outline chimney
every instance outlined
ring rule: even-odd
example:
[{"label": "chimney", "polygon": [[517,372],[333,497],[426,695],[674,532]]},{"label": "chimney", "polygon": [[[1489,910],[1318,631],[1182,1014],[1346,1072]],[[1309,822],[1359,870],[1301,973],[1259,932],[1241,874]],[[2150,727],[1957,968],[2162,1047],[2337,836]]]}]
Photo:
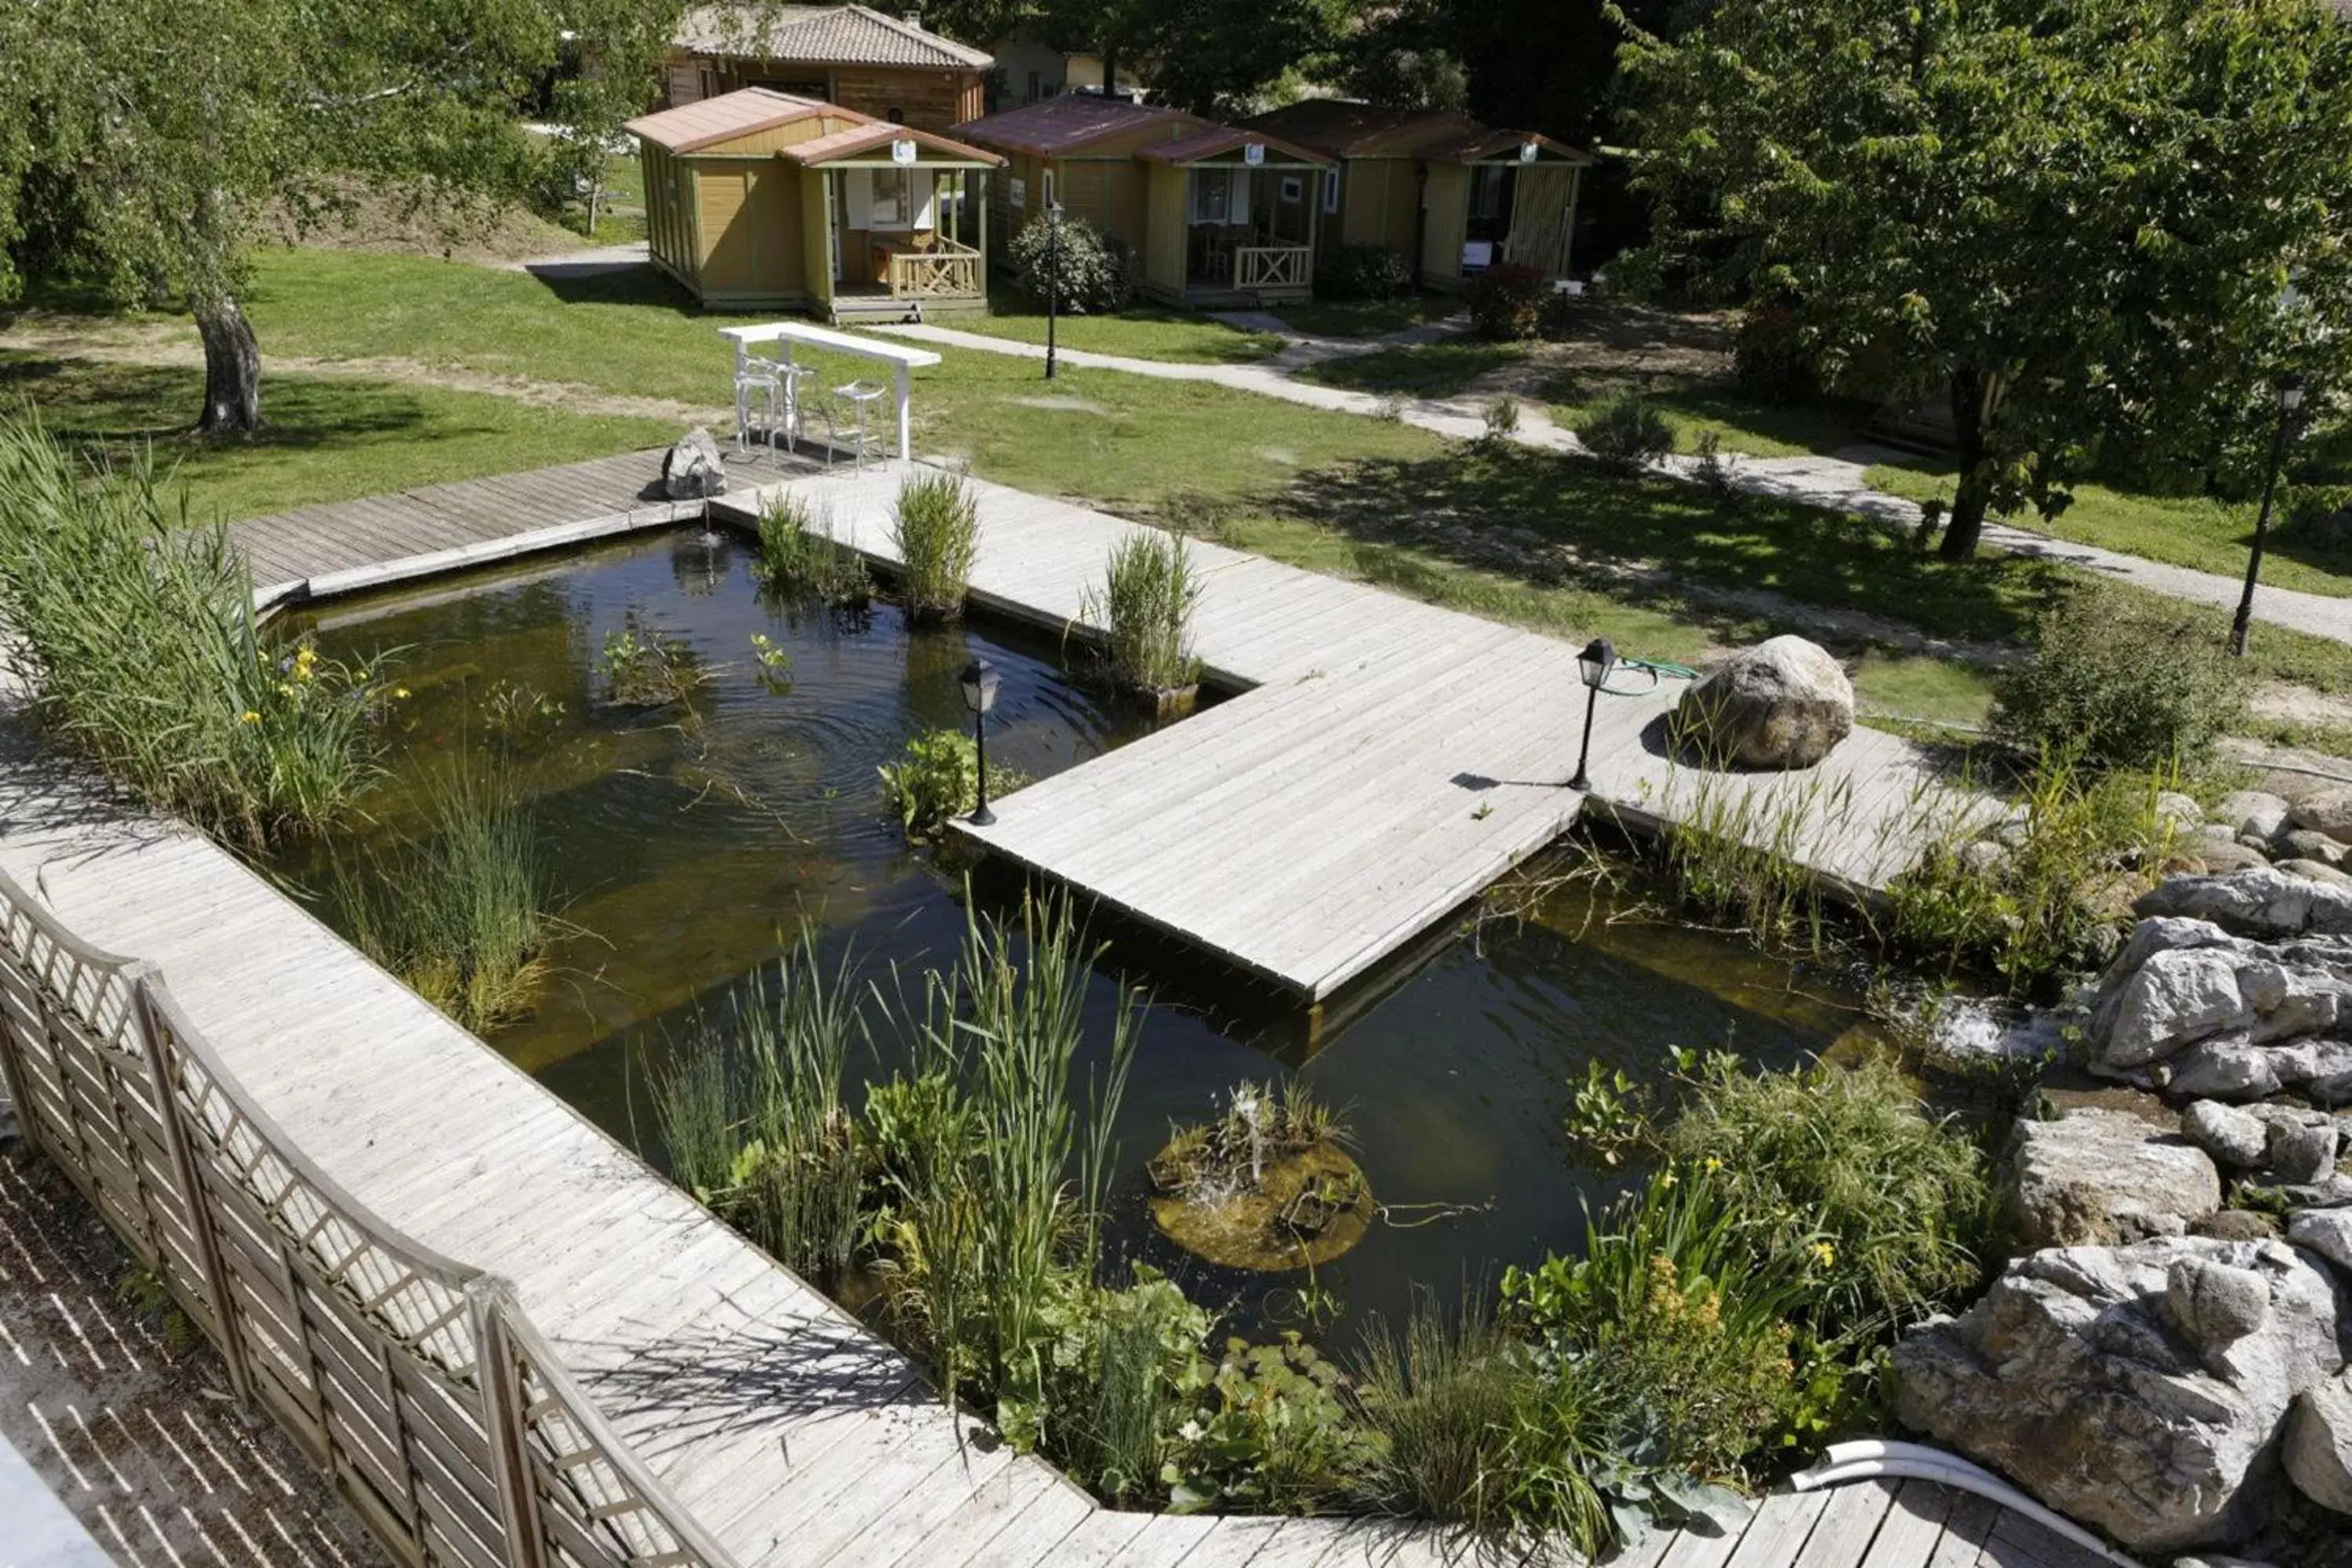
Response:
[{"label": "chimney", "polygon": [[906,26],[919,31],[922,26],[922,13],[918,9],[909,9],[902,12],[902,20]]}]

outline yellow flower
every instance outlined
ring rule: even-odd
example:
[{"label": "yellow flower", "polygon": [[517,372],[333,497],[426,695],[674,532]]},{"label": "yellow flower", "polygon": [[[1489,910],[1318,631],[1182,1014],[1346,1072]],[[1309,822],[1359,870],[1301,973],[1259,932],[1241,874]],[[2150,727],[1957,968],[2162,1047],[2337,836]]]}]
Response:
[{"label": "yellow flower", "polygon": [[280,682],[277,689],[281,695],[290,698],[296,695],[295,689],[291,684]]},{"label": "yellow flower", "polygon": [[1710,1173],[1718,1172],[1722,1166],[1722,1163],[1718,1157],[1708,1156],[1704,1163],[1704,1168]]},{"label": "yellow flower", "polygon": [[257,724],[261,719],[260,713],[257,710],[248,708],[240,716],[240,722],[248,725]]},{"label": "yellow flower", "polygon": [[1661,1188],[1669,1188],[1675,1184],[1676,1176],[1671,1168],[1662,1171],[1658,1178],[1658,1184]]},{"label": "yellow flower", "polygon": [[1835,1260],[1835,1252],[1833,1247],[1826,1241],[1813,1243],[1810,1250],[1819,1265],[1825,1268],[1833,1264]]},{"label": "yellow flower", "polygon": [[395,689],[393,694],[396,700],[407,700],[411,694],[409,689],[403,687]]}]

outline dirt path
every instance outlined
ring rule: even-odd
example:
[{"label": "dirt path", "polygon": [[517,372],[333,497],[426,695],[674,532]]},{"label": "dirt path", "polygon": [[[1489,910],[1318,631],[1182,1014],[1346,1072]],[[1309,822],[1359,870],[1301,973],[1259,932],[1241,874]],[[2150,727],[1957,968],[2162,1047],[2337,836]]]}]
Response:
[{"label": "dirt path", "polygon": [[[731,423],[732,409],[720,405],[700,405],[670,399],[616,395],[582,384],[488,374],[403,357],[320,358],[266,351],[262,363],[265,379],[272,374],[415,385],[500,397],[574,413],[664,420],[685,425]],[[61,359],[144,365],[202,367],[203,347],[192,324],[169,321],[126,321],[35,310],[21,313],[0,332],[0,349]]]}]

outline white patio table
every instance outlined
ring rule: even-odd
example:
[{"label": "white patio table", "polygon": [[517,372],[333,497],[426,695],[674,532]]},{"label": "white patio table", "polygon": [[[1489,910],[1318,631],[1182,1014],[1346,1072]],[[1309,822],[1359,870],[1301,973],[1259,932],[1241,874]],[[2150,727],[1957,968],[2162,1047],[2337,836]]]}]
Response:
[{"label": "white patio table", "polygon": [[755,345],[776,345],[782,363],[790,366],[794,344],[866,357],[892,365],[895,374],[898,456],[902,461],[910,458],[910,370],[940,364],[942,357],[936,352],[856,335],[808,322],[781,321],[761,324],[719,328],[719,335],[733,342],[739,373]]}]

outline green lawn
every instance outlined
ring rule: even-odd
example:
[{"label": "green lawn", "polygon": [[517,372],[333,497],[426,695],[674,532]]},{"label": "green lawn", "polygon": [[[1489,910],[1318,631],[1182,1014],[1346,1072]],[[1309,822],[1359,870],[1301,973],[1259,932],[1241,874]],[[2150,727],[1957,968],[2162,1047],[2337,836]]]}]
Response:
[{"label": "green lawn", "polygon": [[429,484],[582,459],[669,442],[677,433],[667,422],[571,414],[501,397],[368,381],[268,374],[263,384],[267,430],[252,437],[202,438],[186,427],[203,395],[200,369],[56,360],[0,350],[0,408],[33,402],[48,428],[118,462],[134,461],[143,450],[186,485],[194,517],[227,520]]},{"label": "green lawn", "polygon": [[[1242,363],[1265,358],[1281,349],[1282,340],[1273,334],[1245,331],[1188,310],[1138,304],[1112,315],[1056,315],[1055,336],[1059,347],[1134,358],[1184,363]],[[976,333],[1040,345],[1046,342],[1045,313],[1016,290],[1000,284],[990,290],[991,313],[943,317],[940,324]]]},{"label": "green lawn", "polygon": [[1296,332],[1311,335],[1353,338],[1379,336],[1447,319],[1462,312],[1465,305],[1458,296],[1416,293],[1392,300],[1315,300],[1279,306],[1270,311]]},{"label": "green lawn", "polygon": [[[1838,403],[1783,406],[1762,403],[1729,387],[1701,385],[1646,390],[1643,398],[1662,412],[1675,431],[1679,450],[1691,451],[1702,432],[1714,431],[1724,452],[1773,458],[1830,452],[1861,438],[1869,410],[1864,405]],[[1569,427],[1618,388],[1591,385],[1569,377],[1550,383],[1543,394],[1556,420]]]},{"label": "green lawn", "polygon": [[1481,375],[1525,359],[1527,350],[1520,344],[1466,341],[1389,349],[1327,360],[1304,367],[1299,378],[1345,389],[1419,398],[1440,398],[1454,395]]}]

